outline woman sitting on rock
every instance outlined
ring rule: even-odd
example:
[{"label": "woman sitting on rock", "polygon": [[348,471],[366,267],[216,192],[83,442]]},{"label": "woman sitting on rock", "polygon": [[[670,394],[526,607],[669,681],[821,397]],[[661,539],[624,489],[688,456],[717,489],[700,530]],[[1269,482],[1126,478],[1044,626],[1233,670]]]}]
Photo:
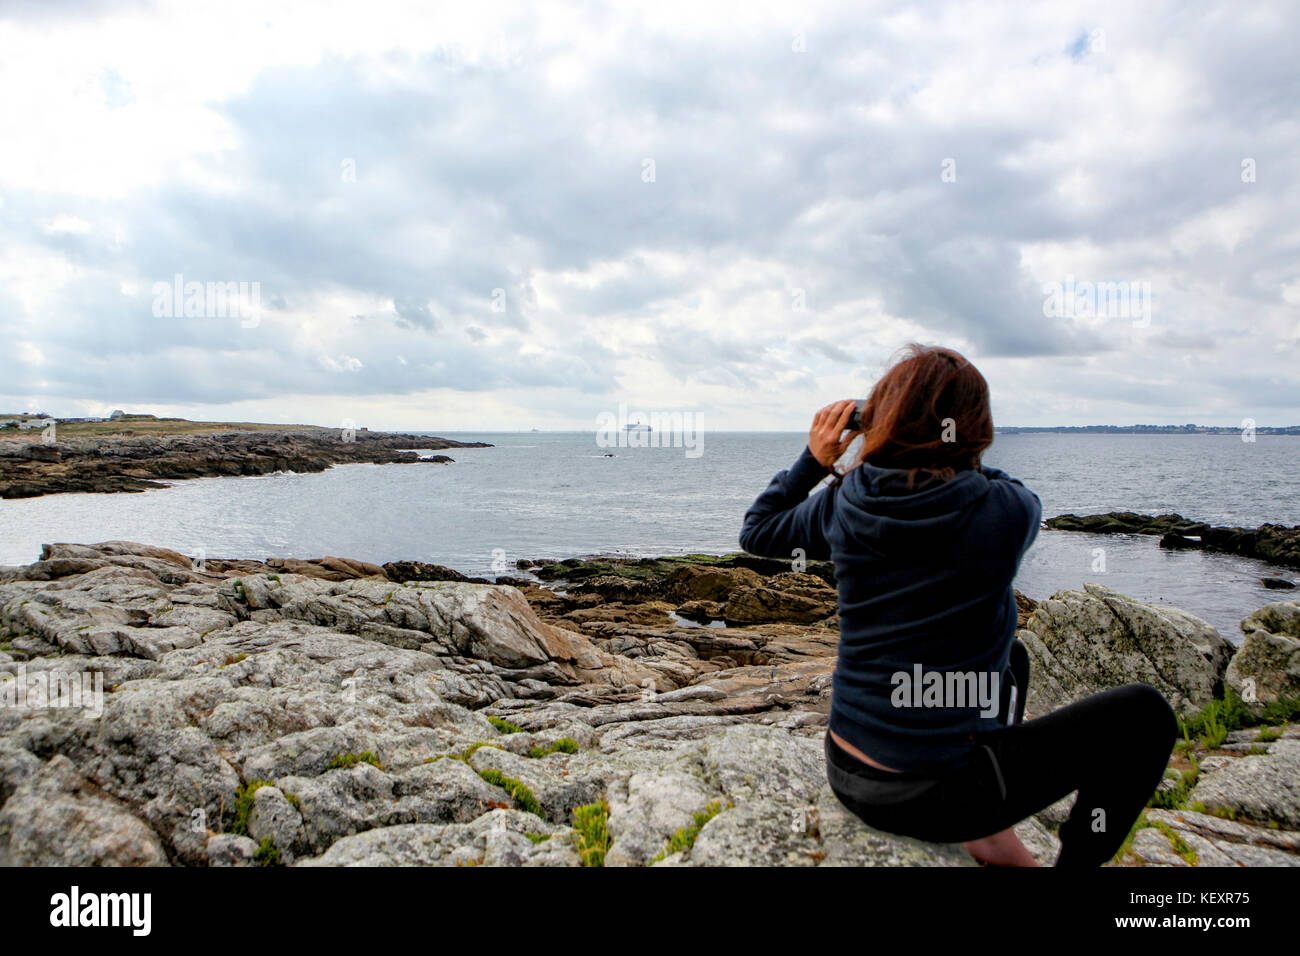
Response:
[{"label": "woman sitting on rock", "polygon": [[[935,842],[962,843],[977,860],[992,865],[1037,865],[1011,827],[1076,790],[1074,809],[1060,829],[1059,865],[1102,865],[1115,854],[1162,777],[1178,730],[1173,711],[1158,690],[1140,683],[1109,690],[1023,723],[1030,661],[1016,638],[1017,608],[1011,582],[1041,520],[1041,502],[1020,481],[979,461],[994,439],[987,382],[972,364],[952,349],[912,345],[875,386],[867,402],[839,401],[816,413],[807,447],[789,470],[779,472],[746,514],[739,542],[748,552],[775,557],[830,558],[837,575],[840,635],[826,748],[829,783],[843,804],[873,828]],[[863,438],[858,463],[843,474],[832,469],[859,435]],[[814,487],[833,473],[829,487],[809,497]]]}]

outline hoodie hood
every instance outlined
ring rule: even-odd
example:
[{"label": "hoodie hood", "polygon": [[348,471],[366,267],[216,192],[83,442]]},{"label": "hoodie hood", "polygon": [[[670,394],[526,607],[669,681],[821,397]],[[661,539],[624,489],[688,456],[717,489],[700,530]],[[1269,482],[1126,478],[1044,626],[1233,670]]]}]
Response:
[{"label": "hoodie hood", "polygon": [[836,516],[846,538],[877,550],[884,546],[905,542],[908,551],[942,540],[952,541],[969,518],[972,506],[989,492],[989,479],[979,470],[963,470],[946,482],[932,475],[919,478],[912,488],[908,487],[908,471],[901,469],[882,468],[864,462],[846,475],[842,481],[836,505]]}]

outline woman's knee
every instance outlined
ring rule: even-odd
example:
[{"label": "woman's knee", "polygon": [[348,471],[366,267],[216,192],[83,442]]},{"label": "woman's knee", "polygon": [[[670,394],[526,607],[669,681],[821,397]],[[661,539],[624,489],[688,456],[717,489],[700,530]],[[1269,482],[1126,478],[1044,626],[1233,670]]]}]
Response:
[{"label": "woman's knee", "polygon": [[1131,719],[1135,725],[1163,741],[1167,740],[1171,746],[1178,736],[1179,730],[1177,718],[1173,709],[1163,694],[1150,684],[1134,683],[1116,689],[1116,696],[1122,699],[1125,709],[1131,712]]}]

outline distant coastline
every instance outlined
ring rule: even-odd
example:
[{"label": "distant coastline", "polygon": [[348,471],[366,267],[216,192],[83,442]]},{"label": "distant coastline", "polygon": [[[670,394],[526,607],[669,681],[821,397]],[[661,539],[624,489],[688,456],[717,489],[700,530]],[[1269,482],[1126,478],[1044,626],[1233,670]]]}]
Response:
[{"label": "distant coastline", "polygon": [[1147,434],[1186,434],[1239,435],[1249,430],[1258,435],[1300,435],[1300,425],[1284,426],[1253,426],[1249,429],[1239,426],[1217,426],[1190,424],[1179,425],[1156,425],[1136,424],[1123,426],[1107,425],[1063,426],[995,426],[995,434],[1053,433]]},{"label": "distant coastline", "polygon": [[[200,435],[236,431],[281,432],[329,430],[327,426],[238,422],[203,422],[171,417],[115,412],[112,417],[90,418],[61,417],[41,412],[17,412],[0,415],[0,438],[35,440],[52,424],[60,437],[93,437],[135,435]],[[1127,425],[1106,425],[994,426],[995,434],[1047,433],[1051,434],[1238,435],[1248,432],[1258,435],[1300,435],[1300,425],[1278,426],[1250,425],[1207,425],[1189,423],[1178,425],[1131,424]],[[589,428],[513,429],[492,428],[480,429],[459,427],[435,431],[456,434],[501,434],[598,432]],[[719,432],[800,433],[804,429],[714,429]],[[432,430],[407,429],[401,432],[380,430],[374,434],[432,435]]]}]

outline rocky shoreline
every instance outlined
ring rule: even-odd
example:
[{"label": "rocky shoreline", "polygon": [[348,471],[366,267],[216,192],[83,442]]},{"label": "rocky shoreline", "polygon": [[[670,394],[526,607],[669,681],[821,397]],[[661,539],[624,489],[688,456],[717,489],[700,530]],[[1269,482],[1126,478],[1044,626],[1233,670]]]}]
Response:
[{"label": "rocky shoreline", "polygon": [[[518,571],[491,584],[416,561],[377,565],[343,559],[196,562],[173,551],[127,542],[46,545],[39,561],[0,574],[0,864],[313,865],[974,865],[960,847],[923,843],[871,830],[846,812],[826,787],[822,748],[838,632],[831,569],[739,555],[521,562]],[[1300,865],[1300,604],[1278,601],[1247,617],[1238,649],[1203,621],[1177,609],[1140,604],[1098,584],[1036,601],[1020,595],[1020,632],[1032,656],[1031,716],[1109,686],[1140,679],[1158,687],[1187,718],[1188,736],[1117,865]],[[1031,852],[1050,864],[1069,798],[1018,827]],[[95,674],[102,683],[102,714],[86,706],[46,706],[39,693]]]},{"label": "rocky shoreline", "polygon": [[138,492],[167,486],[165,482],[204,477],[264,475],[275,472],[320,472],[340,463],[448,463],[454,460],[444,455],[422,457],[411,448],[438,450],[469,447],[489,447],[483,443],[466,443],[436,437],[354,430],[303,427],[299,429],[217,431],[209,434],[158,434],[73,437],[51,442],[11,438],[0,441],[0,498],[22,498],[69,492],[111,493]]},{"label": "rocky shoreline", "polygon": [[[1045,525],[1053,530],[1080,531],[1101,534],[1118,534],[1159,536],[1161,549],[1200,549],[1251,558],[1290,568],[1300,568],[1300,527],[1266,523],[1254,529],[1238,527],[1217,527],[1187,519],[1176,513],[1152,516],[1130,512],[1112,512],[1094,515],[1063,514],[1046,520]],[[1291,584],[1284,581],[1270,586],[1285,588]]]}]

